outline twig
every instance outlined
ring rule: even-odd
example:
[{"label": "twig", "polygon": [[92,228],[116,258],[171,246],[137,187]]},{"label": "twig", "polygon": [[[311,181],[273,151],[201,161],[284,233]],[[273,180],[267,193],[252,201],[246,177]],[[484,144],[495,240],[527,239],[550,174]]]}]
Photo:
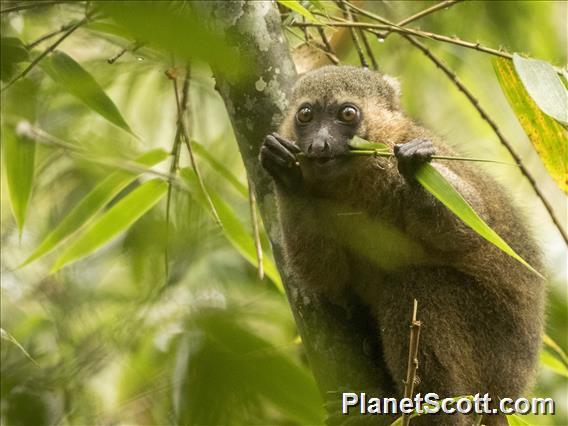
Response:
[{"label": "twig", "polygon": [[123,48],[113,56],[107,59],[107,63],[112,64],[113,64],[127,52],[129,51],[133,54],[137,50],[142,47],[142,43],[140,43],[136,41],[137,42],[134,42],[128,46]]},{"label": "twig", "polygon": [[285,30],[287,30],[290,35],[299,39],[302,40],[302,44],[305,45],[316,48],[317,49],[324,53],[330,60],[330,61],[336,65],[338,65],[340,62],[336,55],[334,53],[328,52],[324,45],[320,45],[319,43],[312,41],[310,41],[306,43],[302,37],[294,32],[290,28],[286,27]]},{"label": "twig", "polygon": [[27,44],[26,46],[29,50],[33,48],[44,41],[49,39],[59,34],[68,30],[74,26],[74,25],[78,22],[74,21],[62,26],[58,29],[44,35],[40,37],[34,41]]},{"label": "twig", "polygon": [[[368,69],[368,64],[364,55],[362,51],[358,35],[354,28],[350,28],[352,39],[354,45],[360,60],[362,66]],[[339,6],[343,12],[345,19],[350,20],[348,21],[353,21],[352,15],[349,9],[345,5],[343,0],[339,0],[338,3]],[[304,24],[307,25],[309,24]]]},{"label": "twig", "polygon": [[[178,126],[180,130],[180,136],[186,146],[190,158],[191,166],[196,176],[200,188],[209,206],[215,222],[222,228],[222,224],[214,204],[205,186],[193,153],[191,145],[191,141],[183,112],[178,89],[177,79],[173,78],[172,80],[174,88],[178,117]],[[189,66],[188,71],[189,73]]]},{"label": "twig", "polygon": [[26,76],[38,63],[50,53],[56,49],[63,41],[82,25],[88,21],[89,17],[87,16],[75,24],[65,31],[65,33],[30,63],[20,74],[15,77],[0,90],[2,92],[6,90],[11,86],[17,81],[22,78]]},{"label": "twig", "polygon": [[340,62],[334,52],[333,48],[330,43],[328,38],[327,37],[323,28],[319,27],[317,29],[323,44],[325,48],[325,52],[332,62],[337,66]]},{"label": "twig", "polygon": [[7,7],[1,10],[0,9],[0,14],[8,13],[13,12],[17,12],[23,10],[39,7],[48,6],[59,4],[68,3],[74,3],[77,1],[71,0],[55,0],[53,1],[40,1],[33,3],[29,2],[23,3],[16,5]]},{"label": "twig", "polygon": [[[406,379],[404,383],[404,397],[411,399],[414,395],[414,386],[416,378],[416,372],[418,368],[418,351],[421,323],[421,322],[417,320],[417,311],[418,303],[416,299],[414,300],[412,319],[410,329],[409,346],[409,350]],[[407,414],[402,414],[402,426],[408,426],[410,422],[410,416]]]},{"label": "twig", "polygon": [[[364,44],[367,55],[370,59],[371,61],[372,67],[374,70],[378,70],[378,64],[375,57],[368,40],[366,35],[365,32],[360,30],[359,32]],[[356,23],[358,20],[357,16],[353,14],[352,18]]]},{"label": "twig", "polygon": [[254,239],[257,257],[258,275],[261,280],[264,278],[263,253],[260,237],[259,229],[259,225],[256,208],[257,210],[256,198],[254,192],[254,188],[250,179],[249,178],[248,182],[249,206],[251,215],[251,219],[253,231],[253,237]]},{"label": "twig", "polygon": [[[166,238],[164,254],[165,278],[167,283],[169,275],[169,245],[170,221],[172,190],[171,182],[168,186],[166,204]],[[172,159],[170,166],[170,175],[177,175],[179,167],[179,159],[181,144],[181,133],[178,125],[174,139],[173,146],[171,151]],[[184,113],[187,109],[189,89],[190,75],[189,69],[187,69],[182,90],[182,97],[181,101],[182,107],[182,113]],[[167,78],[175,78],[177,77],[166,72]]]},{"label": "twig", "polygon": [[501,143],[507,150],[519,167],[521,172],[529,182],[536,194],[540,199],[552,220],[566,243],[568,244],[568,234],[557,217],[553,208],[538,187],[535,179],[524,165],[521,158],[515,151],[510,143],[504,136],[495,122],[491,119],[489,115],[481,106],[478,99],[473,95],[450,69],[422,43],[408,36],[403,37],[425,54],[455,85],[467,98],[473,106],[479,113],[483,120],[490,126]]},{"label": "twig", "polygon": [[[446,0],[434,5],[419,12],[397,23],[397,26],[402,27],[409,23],[435,12],[441,9],[447,8],[463,0]],[[347,3],[349,7],[361,14],[371,18],[376,19],[375,16],[369,16],[373,14],[353,4]],[[380,36],[384,41],[387,37],[391,32],[389,29]]]},{"label": "twig", "polygon": [[[393,32],[415,36],[452,44],[482,52],[509,59],[512,59],[513,55],[508,52],[487,47],[482,45],[478,41],[477,43],[462,40],[456,37],[450,37],[430,32],[407,28],[403,28],[392,23],[388,24],[376,24],[357,22],[350,22],[333,21],[322,23],[292,23],[291,26],[299,27],[303,26],[310,27],[334,27],[361,28],[365,29],[382,38],[383,33],[376,30],[387,30]],[[385,21],[384,19],[370,13],[366,15],[375,19]],[[561,74],[562,70],[558,67],[554,67],[555,71]]]}]

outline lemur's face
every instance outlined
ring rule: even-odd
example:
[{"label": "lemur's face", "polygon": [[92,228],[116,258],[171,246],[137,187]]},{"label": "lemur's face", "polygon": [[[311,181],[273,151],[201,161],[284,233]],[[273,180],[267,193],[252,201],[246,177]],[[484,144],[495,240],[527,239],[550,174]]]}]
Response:
[{"label": "lemur's face", "polygon": [[349,149],[348,143],[357,132],[363,118],[361,108],[354,102],[347,100],[341,100],[323,101],[319,100],[311,101],[307,99],[301,101],[295,112],[294,126],[297,139],[296,142],[305,155],[306,159],[316,167],[321,168],[334,165],[346,159],[344,155]]}]

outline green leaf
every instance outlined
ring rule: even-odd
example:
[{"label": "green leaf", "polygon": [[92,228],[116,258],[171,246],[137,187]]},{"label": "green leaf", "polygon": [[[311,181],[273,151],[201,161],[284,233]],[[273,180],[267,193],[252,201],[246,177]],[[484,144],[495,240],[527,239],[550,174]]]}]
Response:
[{"label": "green leaf", "polygon": [[368,141],[357,136],[354,136],[349,142],[348,144],[351,149],[360,150],[371,150],[390,151],[389,147],[385,144],[380,142],[374,142]]},{"label": "green leaf", "polygon": [[297,0],[278,0],[278,3],[295,12],[306,18],[309,21],[313,23],[317,23],[319,22],[313,14],[307,9]]},{"label": "green leaf", "polygon": [[[215,207],[222,225],[224,234],[233,247],[253,266],[257,268],[257,262],[256,249],[254,240],[243,224],[235,214],[230,206],[216,193],[208,188],[208,192]],[[198,185],[196,176],[191,168],[183,168],[180,174],[190,186],[193,198],[205,209],[209,210],[208,205]],[[263,257],[263,264],[265,273],[276,286],[279,290],[283,292],[283,285],[277,270],[273,262],[265,254]]]},{"label": "green leaf", "polygon": [[507,420],[509,426],[530,426],[530,424],[524,420],[521,416],[514,414],[512,415],[508,415],[506,416]]},{"label": "green leaf", "polygon": [[306,425],[323,424],[323,403],[313,378],[307,369],[300,366],[280,348],[249,330],[246,324],[240,322],[241,315],[232,309],[203,309],[190,319],[186,336],[200,336],[192,340],[185,338],[180,345],[178,356],[179,363],[183,362],[176,398],[180,403],[178,409],[178,423],[186,425],[229,424],[236,418],[246,421],[247,415],[257,419],[264,413],[255,410],[255,402],[266,400],[294,423]]},{"label": "green leaf", "polygon": [[553,352],[563,361],[566,366],[568,366],[568,356],[556,342],[549,336],[545,334],[543,337],[543,343],[545,347]]},{"label": "green leaf", "polygon": [[192,2],[154,1],[110,1],[98,2],[97,6],[103,11],[134,41],[141,42],[158,49],[178,55],[182,58],[194,62],[198,59],[209,64],[214,68],[232,76],[236,76],[245,69],[245,64],[242,60],[237,49],[232,47],[235,41],[230,34],[218,34],[207,25],[208,18],[199,13],[199,8],[192,6]]},{"label": "green leaf", "polygon": [[431,164],[425,162],[418,170],[415,177],[420,184],[424,187],[467,225],[481,236],[512,257],[524,265],[536,274],[542,277],[543,276],[532,267],[521,257],[492,229],[487,225],[468,203],[448,182]]},{"label": "green leaf", "polygon": [[192,141],[192,145],[194,152],[208,162],[214,170],[215,170],[231,184],[239,193],[245,197],[247,197],[248,191],[247,187],[242,183],[238,179],[231,171],[220,162],[212,155],[208,152],[204,146],[195,141]]},{"label": "green leaf", "polygon": [[88,255],[127,229],[156,204],[167,192],[167,182],[157,179],[153,179],[141,185],[115,204],[88,227],[61,255],[55,262],[52,268],[53,273],[68,264]]},{"label": "green leaf", "polygon": [[568,193],[568,135],[565,129],[556,121],[543,113],[528,93],[515,71],[512,61],[504,58],[493,58],[493,65],[498,81],[521,125],[534,146],[549,173],[563,191]]},{"label": "green leaf", "polygon": [[[137,177],[141,174],[122,170],[113,172],[93,188],[65,217],[44,239],[31,255],[22,263],[21,267],[43,256],[52,250],[68,237],[85,225],[109,202]],[[156,149],[143,154],[134,161],[140,165],[150,167],[162,161],[168,156],[167,152],[161,149]]]},{"label": "green leaf", "polygon": [[542,350],[540,353],[540,364],[545,367],[564,377],[568,378],[568,367],[559,359],[554,356],[546,350]]},{"label": "green leaf", "polygon": [[521,57],[519,54],[513,54],[513,64],[518,75],[528,93],[541,110],[564,125],[568,125],[568,93],[552,65],[545,61]]},{"label": "green leaf", "polygon": [[21,235],[25,221],[34,180],[34,173],[36,146],[35,141],[22,135],[19,135],[15,129],[4,125],[2,133],[2,142],[4,166],[12,210],[17,223],[20,235]]},{"label": "green leaf", "polygon": [[68,55],[57,50],[41,62],[41,67],[52,79],[63,87],[68,92],[79,99],[91,109],[99,114],[110,122],[135,136],[116,106],[106,94],[90,73],[87,72],[84,68]]},{"label": "green leaf", "polygon": [[0,81],[9,81],[14,73],[16,64],[29,60],[29,53],[27,49],[20,39],[15,37],[2,37],[0,40]]}]

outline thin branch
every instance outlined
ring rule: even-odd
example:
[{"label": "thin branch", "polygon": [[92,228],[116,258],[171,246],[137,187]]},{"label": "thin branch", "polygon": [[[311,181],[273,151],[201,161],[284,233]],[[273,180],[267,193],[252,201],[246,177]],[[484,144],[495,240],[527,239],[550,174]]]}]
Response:
[{"label": "thin branch", "polygon": [[[445,9],[464,0],[446,0],[434,5],[419,12],[397,23],[397,26],[402,27],[409,23],[442,9]],[[370,12],[365,11],[365,10],[360,8],[353,4],[348,3],[349,6],[358,12],[369,17]],[[382,34],[381,38],[384,40],[392,31],[389,30]]]},{"label": "thin branch", "polygon": [[8,13],[13,12],[17,12],[38,7],[50,6],[52,5],[68,3],[77,3],[73,0],[55,0],[53,1],[39,1],[34,3],[28,2],[21,3],[16,5],[7,7],[1,10],[0,9],[0,14]]},{"label": "thin branch", "polygon": [[479,101],[449,68],[443,61],[436,56],[422,43],[408,36],[403,37],[425,54],[455,85],[467,98],[483,119],[490,126],[501,143],[508,151],[518,165],[521,172],[529,182],[536,194],[540,199],[552,220],[566,243],[568,245],[568,234],[557,217],[555,211],[539,188],[535,179],[524,165],[520,156],[516,153],[511,144],[502,133],[495,122],[491,119],[489,115],[481,106]]},{"label": "thin branch", "polygon": [[[409,346],[409,350],[406,379],[404,383],[404,397],[411,399],[414,395],[414,386],[416,379],[416,372],[418,368],[418,351],[421,323],[421,322],[417,320],[417,311],[418,303],[416,299],[414,301],[412,319],[410,329]],[[402,426],[408,426],[410,422],[410,416],[407,414],[402,414]]]},{"label": "thin branch", "polygon": [[299,39],[302,40],[302,44],[312,47],[313,47],[319,50],[327,56],[333,64],[338,65],[340,62],[336,55],[334,53],[328,52],[324,45],[318,43],[314,41],[310,41],[306,43],[301,36],[297,34],[289,28],[287,27],[284,29],[287,30],[290,35]]},{"label": "thin branch", "polygon": [[68,30],[74,26],[77,22],[78,21],[74,21],[62,26],[58,29],[44,35],[40,37],[34,41],[27,44],[26,46],[29,50],[35,47],[41,43],[51,38]]},{"label": "thin branch", "polygon": [[249,178],[248,183],[249,205],[251,215],[251,219],[253,231],[253,237],[254,239],[257,257],[258,275],[261,280],[264,278],[263,253],[260,237],[258,217],[257,216],[257,206],[256,199],[253,186],[251,181]]},{"label": "thin branch", "polygon": [[128,46],[123,48],[113,56],[107,59],[107,63],[112,64],[113,64],[127,52],[135,53],[133,52],[135,52],[143,46],[143,44],[139,42],[136,41],[134,42]]},{"label": "thin branch", "polygon": [[180,137],[186,146],[190,158],[191,166],[196,176],[200,188],[209,206],[214,219],[217,224],[222,228],[222,224],[214,204],[206,188],[194,156],[191,144],[191,141],[188,129],[186,125],[178,89],[177,79],[173,78],[172,80],[174,88],[178,117],[178,127],[180,131]]},{"label": "thin branch", "polygon": [[[166,283],[169,276],[169,243],[170,225],[171,201],[173,190],[171,183],[168,186],[166,204],[166,232],[164,258],[165,273]],[[179,126],[177,127],[171,152],[172,158],[170,166],[170,175],[177,175],[179,168],[179,160],[181,144],[181,134]],[[183,114],[187,110],[190,78],[189,68],[187,68],[182,91],[182,97],[181,101]],[[165,74],[170,78],[176,78],[176,76],[168,70]]]},{"label": "thin branch", "polygon": [[[364,55],[362,51],[358,35],[354,28],[350,28],[352,39],[354,45],[360,60],[361,65],[366,68],[368,68],[368,64]],[[343,12],[345,19],[350,20],[348,21],[353,21],[352,15],[349,8],[345,7],[344,0],[339,0],[338,4]],[[304,24],[307,25],[309,24]]]},{"label": "thin branch", "polygon": [[[366,50],[367,55],[370,59],[372,64],[372,68],[377,71],[379,67],[366,35],[364,31],[360,30],[359,32]],[[352,18],[355,22],[359,21],[356,15],[353,15]]]},{"label": "thin branch", "polygon": [[317,29],[321,39],[324,46],[325,47],[324,52],[327,56],[332,62],[333,64],[338,65],[340,62],[335,53],[327,37],[323,28],[319,27]]},{"label": "thin branch", "polygon": [[[483,46],[478,41],[477,43],[462,40],[456,37],[450,37],[430,32],[400,27],[394,24],[376,24],[356,22],[346,22],[332,21],[323,23],[294,23],[290,26],[299,27],[305,26],[308,27],[330,27],[363,28],[382,38],[383,34],[380,30],[387,30],[393,32],[425,38],[456,45],[508,59],[512,59],[513,55],[508,52]],[[384,19],[369,13],[367,16],[372,15],[376,20]],[[562,70],[554,66],[556,72],[562,73]]]},{"label": "thin branch", "polygon": [[87,16],[75,24],[65,31],[65,33],[30,63],[20,74],[15,77],[0,90],[2,92],[6,90],[16,82],[20,79],[24,77],[43,59],[50,53],[56,49],[61,43],[77,29],[84,24],[89,20],[89,16]]}]

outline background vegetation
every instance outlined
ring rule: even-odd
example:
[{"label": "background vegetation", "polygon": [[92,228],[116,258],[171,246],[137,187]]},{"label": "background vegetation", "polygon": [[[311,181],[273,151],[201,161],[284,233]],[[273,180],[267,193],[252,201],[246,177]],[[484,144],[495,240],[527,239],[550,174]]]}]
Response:
[{"label": "background vegetation", "polygon": [[[246,73],[246,64],[238,64],[238,55],[205,30],[187,5],[173,2],[176,19],[169,21],[170,4],[151,2],[148,10],[132,2],[128,9],[112,3],[65,2],[26,8],[35,2],[2,2],[2,135],[3,157],[2,190],[2,278],[1,421],[2,425],[157,424],[317,424],[323,422],[322,404],[304,357],[301,344],[262,229],[265,277],[259,279],[246,177],[225,107],[205,62]],[[421,52],[395,33],[381,42],[369,39],[381,71],[400,78],[405,109],[467,155],[509,161],[510,156],[462,93]],[[414,22],[410,26],[524,54],[561,66],[567,62],[567,2],[474,2],[464,1]],[[425,40],[430,48],[443,58],[496,121],[560,217],[566,217],[566,197],[550,177],[506,100],[487,55],[452,44]],[[566,244],[529,185],[512,166],[481,165],[508,188],[530,220],[546,256],[549,293],[547,332],[565,351],[568,347],[567,318],[568,314]],[[568,424],[566,378],[551,369],[560,359],[547,352],[533,395],[556,398],[558,413],[554,416],[525,419],[534,425]],[[357,3],[395,23],[435,3],[386,1]],[[290,26],[286,32],[300,68],[313,59],[300,28]],[[202,191],[182,139],[175,135],[186,127],[209,199]],[[337,55],[342,63],[360,64],[354,45],[337,43]],[[48,253],[35,252],[64,220],[68,229]],[[316,14],[321,3],[329,14],[342,16],[333,2],[311,2],[310,9]],[[166,185],[176,157],[167,154],[179,146],[179,176]],[[281,8],[286,25],[304,21],[300,14]],[[178,106],[183,109],[184,84],[189,84],[183,126],[178,119]],[[21,78],[11,82],[45,52],[47,56]],[[45,50],[72,28],[73,32],[51,51]],[[192,58],[190,79],[186,79],[186,59]],[[340,30],[325,28],[332,42]],[[34,252],[39,256],[22,267]],[[175,80],[180,99],[176,101]]]}]

